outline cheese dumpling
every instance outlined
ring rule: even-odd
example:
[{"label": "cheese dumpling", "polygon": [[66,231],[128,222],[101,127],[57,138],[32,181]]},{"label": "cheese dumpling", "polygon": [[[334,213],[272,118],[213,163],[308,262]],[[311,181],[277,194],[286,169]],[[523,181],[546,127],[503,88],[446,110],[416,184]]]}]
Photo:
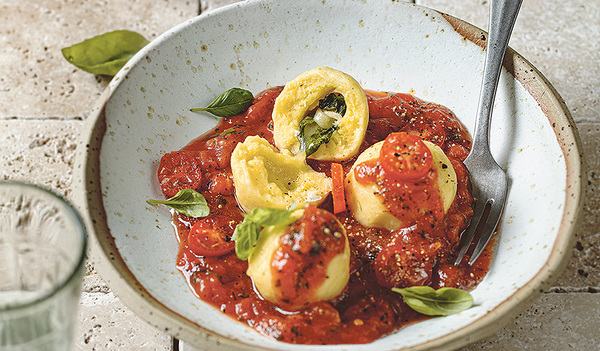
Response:
[{"label": "cheese dumpling", "polygon": [[347,284],[350,271],[350,248],[344,228],[334,215],[313,205],[292,212],[293,224],[265,227],[262,231],[254,249],[248,260],[247,274],[252,278],[256,288],[265,299],[288,311],[296,311],[306,307],[313,303],[332,299],[341,293]]},{"label": "cheese dumpling", "polygon": [[242,143],[237,144],[232,154],[231,163],[233,178],[237,200],[243,209],[248,212],[255,208],[276,208],[285,209],[293,202],[297,204],[320,204],[331,190],[331,179],[324,174],[315,171],[307,165],[302,155],[293,155],[287,150],[278,151],[266,140],[257,136],[250,136]]},{"label": "cheese dumpling", "polygon": [[343,72],[327,67],[318,67],[301,74],[291,81],[287,83],[275,102],[272,115],[274,140],[276,146],[280,149],[285,149],[295,154],[303,152],[310,158],[321,160],[347,160],[358,152],[366,131],[369,117],[368,103],[364,91],[356,80]]},{"label": "cheese dumpling", "polygon": [[363,225],[369,227],[381,227],[390,230],[408,227],[418,222],[434,225],[441,220],[454,201],[457,189],[457,179],[453,166],[441,148],[414,135],[400,132],[391,134],[386,139],[371,146],[359,156],[345,180],[345,188],[349,207],[355,218]]}]

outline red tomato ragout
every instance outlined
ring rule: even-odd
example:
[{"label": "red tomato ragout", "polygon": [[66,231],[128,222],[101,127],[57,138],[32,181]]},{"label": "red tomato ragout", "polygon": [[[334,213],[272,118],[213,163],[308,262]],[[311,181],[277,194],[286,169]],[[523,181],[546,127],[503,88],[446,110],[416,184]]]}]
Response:
[{"label": "red tomato ragout", "polygon": [[[467,171],[462,162],[470,150],[471,138],[466,129],[451,111],[443,106],[423,101],[411,95],[366,91],[370,117],[367,131],[359,153],[392,133],[405,132],[436,144],[446,153],[457,175],[457,193],[454,201],[445,215],[440,203],[430,202],[420,189],[429,187],[428,180],[402,187],[395,186],[395,174],[378,178],[387,171],[387,163],[402,164],[414,174],[435,179],[435,174],[426,175],[432,156],[418,145],[406,158],[394,156],[393,147],[406,141],[395,138],[386,148],[391,150],[383,164],[366,162],[354,170],[358,182],[378,182],[386,196],[389,211],[396,216],[423,218],[419,213],[429,211],[434,214],[407,228],[391,231],[385,229],[362,227],[347,210],[337,208],[336,216],[346,231],[351,248],[350,279],[342,293],[332,300],[312,304],[295,313],[285,313],[256,293],[251,278],[246,275],[248,264],[236,257],[231,239],[235,226],[243,220],[242,211],[236,200],[230,161],[233,148],[249,136],[258,135],[273,144],[271,112],[275,101],[283,87],[275,87],[259,93],[245,113],[222,119],[215,128],[178,151],[165,154],[160,162],[158,177],[163,192],[168,198],[184,188],[192,188],[203,194],[210,208],[210,216],[196,219],[180,214],[173,217],[180,246],[176,264],[198,298],[214,306],[233,318],[253,328],[264,335],[288,343],[325,344],[368,343],[411,323],[427,318],[406,306],[400,295],[391,291],[391,286],[429,285],[436,289],[444,286],[472,290],[488,271],[491,243],[474,265],[469,266],[464,258],[459,266],[454,266],[460,234],[468,225],[472,216],[473,199],[470,193]],[[331,176],[331,162],[306,160],[313,169]],[[410,209],[395,207],[395,198],[406,198],[410,192]],[[334,214],[333,202],[330,196],[318,207]],[[357,156],[341,163],[344,177],[349,172]],[[284,272],[275,276],[283,282],[295,280]],[[316,272],[314,279],[323,279],[324,272]]]}]

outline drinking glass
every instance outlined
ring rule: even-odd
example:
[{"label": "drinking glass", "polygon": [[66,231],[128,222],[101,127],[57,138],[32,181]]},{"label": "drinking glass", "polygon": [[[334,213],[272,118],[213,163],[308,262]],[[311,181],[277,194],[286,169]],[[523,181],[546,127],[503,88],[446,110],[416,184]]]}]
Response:
[{"label": "drinking glass", "polygon": [[81,219],[75,210],[63,199],[48,191],[30,184],[11,182],[0,182],[0,351],[62,351],[71,349],[81,287],[87,241],[85,228]]}]

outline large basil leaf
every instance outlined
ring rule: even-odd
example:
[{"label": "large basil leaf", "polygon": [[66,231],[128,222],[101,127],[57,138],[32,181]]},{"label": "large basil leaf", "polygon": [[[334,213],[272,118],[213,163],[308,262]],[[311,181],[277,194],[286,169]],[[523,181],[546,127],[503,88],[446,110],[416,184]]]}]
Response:
[{"label": "large basil leaf", "polygon": [[141,49],[150,42],[138,33],[126,30],[118,30],[99,35],[68,47],[61,49],[62,54],[68,62],[85,71],[93,74],[102,75],[113,76]]},{"label": "large basil leaf", "polygon": [[255,222],[249,221],[244,220],[243,222],[238,224],[235,229],[232,238],[235,242],[235,249],[237,257],[242,260],[247,260],[250,255],[259,236],[261,228]]},{"label": "large basil leaf", "polygon": [[470,293],[460,289],[445,287],[435,290],[431,287],[427,286],[415,286],[402,289],[398,288],[392,288],[393,291],[399,293],[403,296],[404,302],[410,307],[416,311],[423,314],[433,316],[444,316],[457,313],[467,309],[473,306],[473,299]]},{"label": "large basil leaf", "polygon": [[239,88],[231,88],[220,95],[206,107],[202,108],[192,108],[190,111],[194,112],[199,111],[205,111],[219,117],[227,117],[236,115],[245,111],[251,103],[253,99],[253,94],[247,90]]},{"label": "large basil leaf", "polygon": [[147,200],[147,203],[152,204],[163,204],[187,216],[195,218],[204,217],[208,216],[210,210],[206,200],[203,195],[192,189],[182,189],[174,196],[166,200]]}]

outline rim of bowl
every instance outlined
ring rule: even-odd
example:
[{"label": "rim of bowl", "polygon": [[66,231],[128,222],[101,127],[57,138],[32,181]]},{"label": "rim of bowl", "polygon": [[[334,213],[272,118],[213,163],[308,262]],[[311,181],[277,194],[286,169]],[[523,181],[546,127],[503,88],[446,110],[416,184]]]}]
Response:
[{"label": "rim of bowl", "polygon": [[[582,144],[573,119],[564,101],[548,80],[528,61],[509,47],[504,58],[504,67],[534,98],[548,119],[563,153],[566,166],[566,198],[561,224],[549,257],[542,268],[531,280],[492,310],[472,323],[456,331],[408,348],[412,350],[422,350],[431,349],[448,350],[460,347],[484,338],[498,330],[525,308],[556,280],[565,267],[572,254],[575,230],[580,222],[586,184],[582,177],[585,173],[586,166],[582,152]],[[101,274],[102,278],[127,306],[152,325],[176,337],[198,346],[220,346],[226,349],[265,350],[259,347],[224,337],[205,328],[172,311],[153,297],[136,279],[120,255],[106,222],[106,217],[103,206],[99,173],[99,154],[106,127],[104,108],[111,94],[110,84],[104,91],[92,109],[77,149],[75,176],[75,197],[90,233],[90,259]],[[459,34],[483,48],[487,32],[456,17],[434,10],[442,15]],[[115,83],[130,66],[139,60],[147,49],[156,45],[169,36],[164,33],[135,56],[114,79]],[[207,15],[202,15],[183,23],[165,33],[175,33],[200,20]],[[211,16],[244,4],[236,3],[211,11]],[[199,335],[198,330],[203,330],[204,335]]]}]

